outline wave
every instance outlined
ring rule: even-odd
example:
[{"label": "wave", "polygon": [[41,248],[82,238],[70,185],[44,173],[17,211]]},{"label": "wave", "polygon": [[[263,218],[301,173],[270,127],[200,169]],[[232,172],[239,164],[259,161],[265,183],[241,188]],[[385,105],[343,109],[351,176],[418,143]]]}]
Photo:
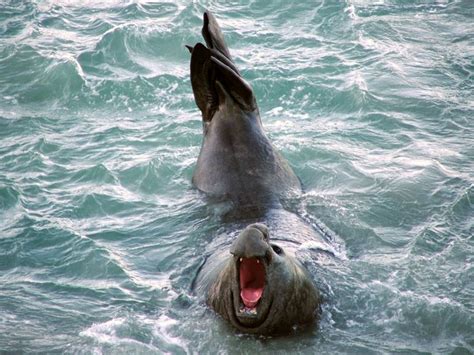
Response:
[{"label": "wave", "polygon": [[29,45],[9,45],[4,48],[0,55],[2,58],[0,61],[0,78],[1,87],[0,94],[6,97],[15,97],[15,104],[30,104],[45,101],[51,101],[56,104],[68,100],[74,100],[82,89],[85,83],[79,71],[76,63],[66,58],[60,59],[54,59],[43,56],[39,52]]}]

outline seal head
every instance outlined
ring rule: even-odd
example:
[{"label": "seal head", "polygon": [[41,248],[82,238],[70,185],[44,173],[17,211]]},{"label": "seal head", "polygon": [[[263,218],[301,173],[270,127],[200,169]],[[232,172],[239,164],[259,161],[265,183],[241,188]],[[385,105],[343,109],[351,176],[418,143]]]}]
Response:
[{"label": "seal head", "polygon": [[293,326],[307,324],[315,320],[320,303],[320,296],[309,275],[300,263],[291,256],[287,254],[283,248],[270,242],[268,227],[262,224],[252,224],[242,231],[230,248],[231,257],[210,287],[207,300],[209,305],[218,313],[238,329],[246,333],[269,334],[289,332]]}]

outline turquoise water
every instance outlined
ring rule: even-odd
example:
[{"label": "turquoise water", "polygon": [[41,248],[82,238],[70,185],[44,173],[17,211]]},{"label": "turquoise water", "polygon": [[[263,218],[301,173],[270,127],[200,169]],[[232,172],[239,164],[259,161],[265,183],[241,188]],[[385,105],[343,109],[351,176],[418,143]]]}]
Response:
[{"label": "turquoise water", "polygon": [[[189,353],[282,352],[320,353],[473,353],[474,349],[474,5],[472,1],[248,1],[145,2],[60,0],[56,1],[1,1],[0,6],[0,351],[106,353],[152,352]],[[318,327],[288,337],[264,338],[238,334],[208,310],[191,291],[191,284],[209,244],[221,230],[219,207],[207,202],[190,184],[201,141],[201,117],[194,101],[189,78],[189,54],[183,45],[200,41],[202,13],[207,8],[216,14],[238,67],[255,90],[265,130],[304,183],[304,193],[287,202],[288,208],[309,222],[328,229],[340,254],[337,263],[312,271],[326,301]]]}]

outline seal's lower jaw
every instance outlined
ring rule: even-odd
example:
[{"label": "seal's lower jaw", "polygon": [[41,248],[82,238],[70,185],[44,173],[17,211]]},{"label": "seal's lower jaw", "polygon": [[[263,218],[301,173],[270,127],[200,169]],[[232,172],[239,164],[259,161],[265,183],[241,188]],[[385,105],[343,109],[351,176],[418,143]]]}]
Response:
[{"label": "seal's lower jaw", "polygon": [[242,330],[252,332],[252,330],[261,325],[266,319],[269,311],[268,292],[266,292],[266,268],[263,258],[253,257],[251,258],[240,258],[237,264],[238,278],[238,296],[234,298],[234,303],[236,320],[239,324]]}]

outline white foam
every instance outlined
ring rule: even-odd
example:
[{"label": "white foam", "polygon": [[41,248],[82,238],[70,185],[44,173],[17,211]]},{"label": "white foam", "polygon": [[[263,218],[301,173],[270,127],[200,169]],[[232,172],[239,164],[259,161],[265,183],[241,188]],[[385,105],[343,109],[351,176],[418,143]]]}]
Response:
[{"label": "white foam", "polygon": [[132,345],[143,349],[156,351],[161,349],[158,349],[154,346],[132,338],[126,335],[136,323],[139,327],[151,330],[153,337],[159,339],[159,344],[173,345],[187,350],[187,347],[183,340],[170,334],[169,329],[178,322],[162,314],[158,319],[149,318],[142,315],[129,319],[125,317],[118,317],[102,323],[96,323],[78,334],[81,336],[90,338],[102,345]]},{"label": "white foam", "polygon": [[182,339],[172,336],[169,331],[169,328],[173,326],[178,323],[177,320],[169,318],[165,315],[161,315],[158,320],[153,322],[154,326],[153,332],[153,336],[160,338],[168,344],[173,344],[183,348],[187,348]]}]

